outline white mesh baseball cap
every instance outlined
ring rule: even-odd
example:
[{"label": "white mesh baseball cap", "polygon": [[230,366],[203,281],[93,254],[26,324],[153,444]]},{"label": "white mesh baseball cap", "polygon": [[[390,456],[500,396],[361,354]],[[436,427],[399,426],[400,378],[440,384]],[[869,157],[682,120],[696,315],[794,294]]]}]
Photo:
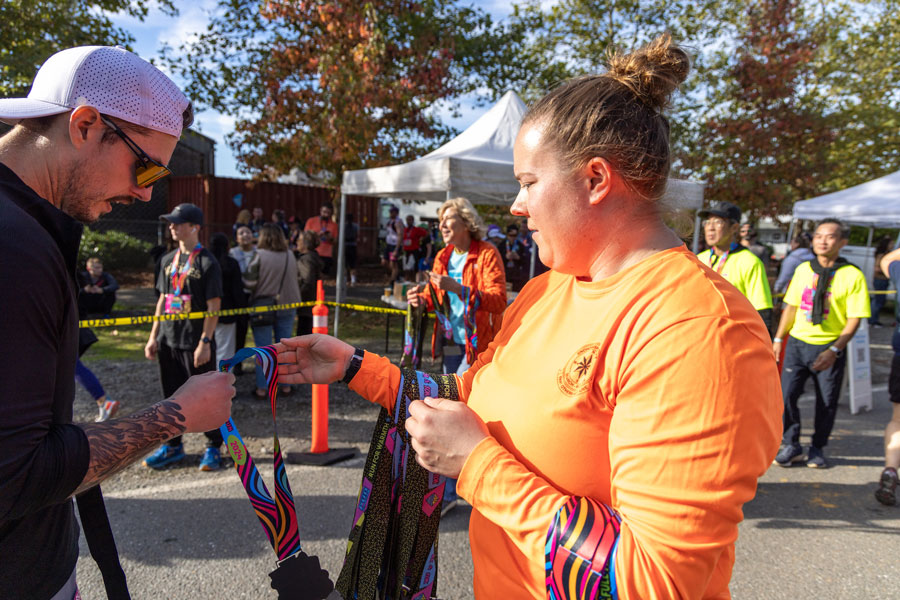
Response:
[{"label": "white mesh baseball cap", "polygon": [[0,120],[12,124],[21,119],[40,117],[63,113],[83,105],[93,106],[103,114],[180,138],[183,124],[183,114],[190,101],[168,77],[148,62],[121,47],[84,46],[64,50],[52,55],[39,69],[27,98],[0,99]]}]

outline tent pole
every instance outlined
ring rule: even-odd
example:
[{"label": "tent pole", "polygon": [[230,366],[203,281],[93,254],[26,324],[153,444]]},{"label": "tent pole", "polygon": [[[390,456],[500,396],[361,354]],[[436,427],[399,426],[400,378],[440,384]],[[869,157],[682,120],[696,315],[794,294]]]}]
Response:
[{"label": "tent pole", "polygon": [[788,250],[785,254],[786,257],[790,251],[791,245],[794,235],[795,224],[798,222],[793,218],[790,222],[788,234],[787,239],[787,246]]},{"label": "tent pole", "polygon": [[[868,269],[869,257],[869,253],[868,251],[871,246],[874,233],[874,226],[870,226],[867,239],[865,262],[864,269]],[[874,277],[874,265],[873,267],[873,279]],[[874,264],[874,253],[873,255],[873,266]]]},{"label": "tent pole", "polygon": [[699,251],[699,240],[700,232],[702,225],[701,219],[699,215],[695,215],[694,229],[693,233],[692,244],[692,252],[697,255]]},{"label": "tent pole", "polygon": [[[345,249],[344,247],[345,235],[346,194],[341,193],[341,199],[339,215],[339,236],[336,275],[336,302],[341,303],[343,296],[344,281]],[[335,305],[334,318],[334,326],[333,333],[334,337],[338,337],[339,331],[339,316],[340,308]]]}]

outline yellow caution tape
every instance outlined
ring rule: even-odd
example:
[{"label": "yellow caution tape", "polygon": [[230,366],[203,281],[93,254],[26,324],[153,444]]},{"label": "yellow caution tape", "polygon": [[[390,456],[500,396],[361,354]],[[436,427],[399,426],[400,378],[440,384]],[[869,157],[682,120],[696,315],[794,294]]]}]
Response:
[{"label": "yellow caution tape", "polygon": [[[158,321],[170,321],[190,319],[200,319],[210,316],[226,316],[251,314],[316,306],[317,302],[310,301],[267,306],[263,306],[223,310],[212,312],[196,312],[176,314],[152,315],[143,315],[104,319],[91,319],[79,321],[79,327],[90,327],[94,328],[116,326],[127,326],[151,323]],[[327,301],[323,303],[328,306],[344,308],[355,311],[382,314],[406,315],[406,311],[401,309],[380,307],[367,305],[350,304]],[[870,291],[869,294],[896,294],[895,290]],[[784,293],[773,294],[773,298],[782,298]]]},{"label": "yellow caution tape", "polygon": [[[174,314],[152,315],[143,315],[104,319],[91,319],[79,321],[79,327],[89,327],[94,328],[116,326],[127,326],[151,323],[158,321],[170,321],[190,319],[200,319],[210,316],[227,316],[247,314],[253,314],[274,311],[316,306],[317,302],[310,301],[267,306],[263,306],[223,310],[211,312],[197,312]],[[325,305],[339,307],[362,312],[405,315],[406,311],[400,309],[329,302],[324,302]]]},{"label": "yellow caution tape", "polygon": [[[897,294],[896,290],[869,290],[869,296],[876,295],[886,295]],[[783,298],[785,295],[785,293],[777,293],[773,294],[773,298]]]},{"label": "yellow caution tape", "polygon": [[326,302],[323,304],[362,312],[366,312],[386,314],[391,314],[406,315],[406,311],[401,309],[393,308],[387,308],[365,305],[356,305],[332,302]]}]

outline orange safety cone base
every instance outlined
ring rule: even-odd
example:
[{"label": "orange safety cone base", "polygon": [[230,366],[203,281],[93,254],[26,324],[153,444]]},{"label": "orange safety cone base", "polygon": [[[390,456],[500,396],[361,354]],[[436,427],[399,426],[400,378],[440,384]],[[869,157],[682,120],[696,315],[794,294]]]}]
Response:
[{"label": "orange safety cone base", "polygon": [[323,453],[289,451],[284,453],[284,459],[286,463],[316,466],[326,466],[347,460],[355,457],[358,453],[355,448],[332,448]]}]

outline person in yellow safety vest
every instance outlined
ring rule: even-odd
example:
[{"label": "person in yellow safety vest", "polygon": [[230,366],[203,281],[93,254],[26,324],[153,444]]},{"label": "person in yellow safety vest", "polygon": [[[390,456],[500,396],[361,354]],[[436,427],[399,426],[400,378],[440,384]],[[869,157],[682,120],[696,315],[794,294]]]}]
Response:
[{"label": "person in yellow safety vest", "polygon": [[764,266],[761,260],[748,249],[737,241],[741,218],[741,210],[735,205],[728,202],[715,202],[708,209],[700,211],[706,243],[710,248],[698,254],[700,261],[723,277],[745,296],[759,313],[767,329],[771,329],[772,310],[773,306],[772,297]]}]

